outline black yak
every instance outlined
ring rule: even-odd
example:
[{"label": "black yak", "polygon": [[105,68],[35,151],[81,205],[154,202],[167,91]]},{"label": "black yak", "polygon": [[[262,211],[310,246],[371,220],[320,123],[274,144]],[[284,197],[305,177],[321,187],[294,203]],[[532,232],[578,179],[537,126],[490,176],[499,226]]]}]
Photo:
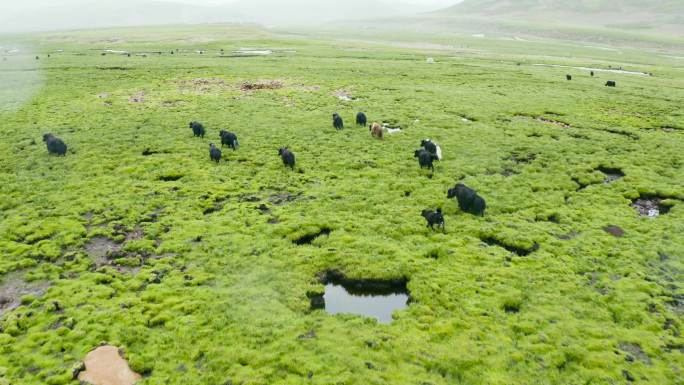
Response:
[{"label": "black yak", "polygon": [[566,78],[569,82],[570,81],[572,80],[572,76],[568,74],[567,76],[566,74]]},{"label": "black yak", "polygon": [[442,160],[442,152],[440,146],[434,142],[430,139],[425,139],[421,141],[421,146],[426,150],[432,154],[437,156],[437,160]]},{"label": "black yak", "polygon": [[426,168],[431,169],[434,173],[433,161],[438,159],[437,156],[424,149],[419,149],[414,152],[414,157],[418,158],[419,162],[420,168]]},{"label": "black yak", "polygon": [[590,71],[590,74],[593,78],[595,74],[594,71]]},{"label": "black yak", "polygon": [[356,117],[356,124],[360,126],[364,126],[364,128],[367,123],[367,119],[366,115],[362,112],[359,112]]},{"label": "black yak", "polygon": [[605,85],[605,86],[610,87],[616,87],[616,82],[614,81],[607,81]]},{"label": "black yak", "polygon": [[457,198],[459,204],[459,208],[463,211],[478,216],[483,216],[486,208],[486,201],[476,193],[476,191],[460,183],[458,183],[454,188],[448,190],[448,198]]},{"label": "black yak", "polygon": [[194,136],[204,138],[205,133],[205,129],[203,125],[199,122],[194,121],[189,123],[189,127],[192,128]]},{"label": "black yak", "polygon": [[440,226],[444,232],[445,228],[445,223],[444,218],[442,214],[441,208],[437,208],[436,211],[427,210],[423,210],[421,214],[427,221],[427,227],[428,227],[434,230],[434,226],[437,225],[438,229]]},{"label": "black yak", "polygon": [[221,159],[222,155],[221,151],[212,143],[210,145],[210,152],[209,150],[210,158],[211,160],[216,162],[219,163]]},{"label": "black yak", "polygon": [[220,133],[221,143],[222,147],[225,145],[227,145],[234,150],[236,150],[239,146],[238,138],[237,138],[236,134],[233,133],[225,130],[221,130]]},{"label": "black yak", "polygon": [[278,149],[278,153],[282,160],[284,165],[287,167],[289,166],[292,170],[294,170],[295,162],[295,155],[286,147]]},{"label": "black yak", "polygon": [[65,156],[67,151],[67,145],[60,139],[56,137],[51,133],[43,134],[43,140],[46,144],[49,154],[55,154],[59,156]]},{"label": "black yak", "polygon": [[336,130],[340,130],[344,128],[344,124],[342,119],[339,115],[338,113],[334,113],[333,116],[333,126]]}]

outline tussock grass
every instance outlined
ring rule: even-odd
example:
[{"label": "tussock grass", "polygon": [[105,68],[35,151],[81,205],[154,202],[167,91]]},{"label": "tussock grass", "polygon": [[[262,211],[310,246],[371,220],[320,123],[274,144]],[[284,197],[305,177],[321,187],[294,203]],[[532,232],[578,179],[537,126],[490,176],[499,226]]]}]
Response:
[{"label": "tussock grass", "polygon": [[[681,350],[684,219],[683,131],[651,128],[682,126],[681,101],[684,97],[681,69],[660,64],[645,68],[658,76],[610,75],[620,86],[612,90],[603,86],[608,75],[573,72],[573,82],[564,80],[568,69],[527,65],[522,53],[461,57],[430,52],[437,62],[428,66],[423,50],[308,39],[233,28],[198,27],[165,35],[163,30],[82,32],[42,37],[44,50],[65,49],[40,62],[45,84],[21,109],[0,113],[0,281],[12,276],[48,288],[42,295],[27,296],[0,320],[0,384],[72,384],[73,366],[102,341],[124,348],[132,369],[144,376],[141,384],[399,384],[517,384],[624,383],[627,372],[635,383],[664,385],[681,383],[684,360]],[[310,311],[308,294],[322,292],[318,272],[336,270],[351,280],[406,280],[413,302],[387,326],[371,319]],[[460,180],[488,200],[485,218],[464,214],[446,194]],[[445,153],[434,174],[420,169],[412,154],[424,137],[434,139]],[[352,123],[357,111],[367,112],[370,121],[387,122],[404,130],[378,141]],[[238,133],[240,150],[224,150],[221,164],[209,162],[208,143],[219,143],[220,128]],[[630,204],[641,197],[665,197],[670,211],[656,218],[642,217]],[[218,56],[221,47],[228,53],[246,46],[295,50],[295,54],[232,58]],[[421,209],[442,207],[446,220],[446,234],[426,230]],[[49,157],[40,138],[51,131],[70,145],[67,157]],[[93,240],[115,242],[117,253],[103,260],[89,254]],[[284,168],[276,149],[287,145],[298,157],[294,172]],[[158,56],[99,55],[104,47],[129,52],[164,52]],[[242,91],[238,85],[279,78],[279,86]],[[206,139],[193,138],[187,122],[199,120],[208,128]],[[347,129],[336,133],[329,117],[337,110],[345,119]],[[601,168],[619,169],[625,176],[607,183]],[[356,100],[341,101],[335,91],[348,90]],[[616,225],[625,232],[617,238],[603,229]],[[128,98],[145,94],[137,103]]]}]

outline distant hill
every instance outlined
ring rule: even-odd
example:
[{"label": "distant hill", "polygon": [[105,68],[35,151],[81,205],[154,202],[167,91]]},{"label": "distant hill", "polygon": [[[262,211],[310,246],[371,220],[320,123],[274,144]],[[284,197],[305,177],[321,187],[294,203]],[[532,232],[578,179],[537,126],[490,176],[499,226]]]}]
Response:
[{"label": "distant hill", "polygon": [[562,25],[573,25],[591,27],[603,27],[627,30],[648,30],[680,34],[684,33],[684,0],[529,0],[466,0],[461,3],[438,12],[439,14],[462,17],[474,17],[513,21],[526,21],[540,23],[558,23]]},{"label": "distant hill", "polygon": [[548,11],[558,11],[579,13],[608,12],[613,12],[620,14],[635,12],[646,14],[660,13],[665,14],[684,11],[684,3],[680,0],[577,0],[570,1],[559,0],[466,0],[447,9],[453,12],[476,14],[503,14]]}]

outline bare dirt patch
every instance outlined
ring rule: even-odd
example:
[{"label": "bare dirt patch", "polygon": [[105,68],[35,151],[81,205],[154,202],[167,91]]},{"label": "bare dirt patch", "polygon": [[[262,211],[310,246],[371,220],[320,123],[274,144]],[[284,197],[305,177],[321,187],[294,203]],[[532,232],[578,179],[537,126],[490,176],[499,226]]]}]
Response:
[{"label": "bare dirt patch", "polygon": [[137,240],[142,239],[144,235],[144,233],[142,229],[138,226],[136,226],[132,231],[125,233],[126,241]]},{"label": "bare dirt patch", "polygon": [[128,101],[131,103],[143,103],[145,100],[146,93],[143,91],[138,91],[130,97],[129,97]]},{"label": "bare dirt patch", "polygon": [[99,236],[90,239],[84,246],[86,252],[95,262],[97,266],[101,266],[107,264],[108,260],[108,256],[121,251],[122,245],[108,238]]},{"label": "bare dirt patch", "polygon": [[351,95],[351,93],[345,90],[341,89],[340,89],[333,92],[333,95],[342,101],[353,101],[357,99]]},{"label": "bare dirt patch", "polygon": [[195,78],[182,80],[177,81],[179,88],[180,93],[194,92],[195,93],[205,93],[216,92],[228,89],[229,88],[224,79],[218,78]]},{"label": "bare dirt patch", "polygon": [[284,87],[284,82],[280,80],[274,79],[276,80],[268,80],[248,81],[242,82],[239,86],[240,90],[247,92],[247,91],[264,90],[271,90],[280,89]]},{"label": "bare dirt patch", "polygon": [[141,375],[133,371],[129,366],[127,361],[121,356],[119,348],[112,346],[101,346],[87,354],[84,360],[85,371],[79,373],[78,380],[82,383],[86,383],[96,385],[132,385],[141,379]]},{"label": "bare dirt patch", "polygon": [[13,310],[21,305],[21,298],[27,295],[42,296],[49,287],[51,283],[43,281],[29,282],[23,279],[22,274],[18,272],[10,273],[1,278],[0,285],[0,317],[5,313]]}]

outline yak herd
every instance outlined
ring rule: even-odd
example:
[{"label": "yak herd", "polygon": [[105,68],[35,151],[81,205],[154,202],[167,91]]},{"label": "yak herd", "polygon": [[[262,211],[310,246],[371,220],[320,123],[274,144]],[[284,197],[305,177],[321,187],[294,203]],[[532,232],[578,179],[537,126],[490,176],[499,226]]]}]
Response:
[{"label": "yak herd", "polygon": [[[456,198],[460,209],[464,212],[483,217],[486,207],[485,200],[474,190],[458,182],[454,188],[448,190],[448,199]],[[442,151],[439,145],[430,139],[423,139],[420,144],[421,148],[414,152],[414,156],[417,160],[421,169],[426,168],[435,171],[433,162],[442,160]],[[67,146],[63,141],[49,132],[42,137],[50,154],[65,156],[67,152]],[[444,218],[440,207],[435,210],[423,210],[421,214],[427,222],[427,226],[431,229],[440,228],[444,231],[445,227]],[[235,152],[239,147],[239,142],[236,134],[225,130],[220,130],[221,148],[227,146]],[[278,154],[281,158],[284,166],[294,170],[295,164],[295,155],[287,146],[278,149]],[[188,123],[195,137],[205,138],[206,130],[202,123],[195,121]],[[211,161],[218,163],[222,160],[222,151],[214,143],[210,143],[209,155]],[[372,136],[379,139],[383,138],[384,126],[375,122],[368,126]],[[333,127],[337,130],[342,130],[344,126],[343,118],[337,113],[333,113]],[[359,112],[356,117],[357,125],[365,127],[368,123],[367,117],[363,112]]]}]

